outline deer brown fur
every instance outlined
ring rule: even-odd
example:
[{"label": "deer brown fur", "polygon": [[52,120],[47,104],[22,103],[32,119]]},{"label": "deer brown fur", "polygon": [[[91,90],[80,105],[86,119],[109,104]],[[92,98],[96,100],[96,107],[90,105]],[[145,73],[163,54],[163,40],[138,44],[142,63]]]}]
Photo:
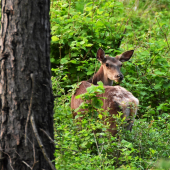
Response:
[{"label": "deer brown fur", "polygon": [[[117,133],[116,128],[116,124],[114,120],[113,115],[117,115],[120,110],[123,114],[123,117],[126,117],[126,121],[129,122],[125,129],[131,130],[132,128],[135,116],[137,113],[137,108],[139,104],[139,102],[137,98],[133,96],[131,92],[128,91],[124,88],[118,85],[114,86],[111,86],[113,82],[113,81],[118,82],[120,83],[123,79],[123,75],[120,71],[120,67],[122,66],[122,62],[128,61],[131,57],[133,53],[133,50],[129,51],[126,52],[120,55],[113,58],[114,57],[105,56],[104,52],[100,47],[97,53],[97,57],[100,62],[101,62],[101,66],[97,73],[90,79],[87,81],[82,81],[75,93],[72,97],[71,102],[71,108],[74,110],[78,108],[83,101],[79,98],[79,99],[74,98],[78,95],[86,93],[86,88],[91,86],[91,84],[92,84],[96,85],[98,81],[102,81],[104,85],[105,91],[105,93],[100,95],[96,95],[99,97],[104,97],[103,102],[103,109],[106,110],[109,108],[109,122],[110,126],[109,130],[113,136]],[[78,114],[77,113],[73,111],[73,115],[74,117]]]}]

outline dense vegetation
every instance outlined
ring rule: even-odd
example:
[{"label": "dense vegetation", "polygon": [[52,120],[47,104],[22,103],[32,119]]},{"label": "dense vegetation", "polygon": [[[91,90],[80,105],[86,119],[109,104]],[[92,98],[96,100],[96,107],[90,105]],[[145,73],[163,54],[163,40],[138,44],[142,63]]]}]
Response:
[{"label": "dense vegetation", "polygon": [[[170,31],[169,27],[170,21],[170,0],[159,0],[155,1],[145,0],[122,0],[116,1],[112,0],[108,1],[104,0],[95,1],[85,0],[52,0],[51,5],[51,28],[52,32],[51,51],[51,58],[53,77],[52,76],[54,95],[56,96],[54,112],[55,134],[56,147],[55,158],[56,168],[61,169],[141,169],[169,169],[170,165],[168,159],[170,159],[170,143],[169,139],[170,129],[170,54]],[[90,78],[100,65],[96,59],[96,52],[99,47],[103,48],[108,55],[112,56],[134,48],[135,52],[130,62],[126,62],[122,68],[122,72],[125,77],[121,85],[133,93],[139,99],[140,103],[138,114],[132,132],[126,132],[121,128],[123,123],[120,117],[121,113],[116,118],[118,125],[119,133],[119,139],[111,136],[106,130],[108,125],[104,125],[101,118],[101,114],[107,114],[102,111],[100,102],[89,106],[91,110],[88,115],[81,124],[72,118],[70,107],[71,90],[75,89],[77,82]],[[86,94],[89,98],[93,97],[97,89],[94,88]],[[95,129],[103,129],[99,133],[94,133]],[[91,118],[91,113],[97,113],[96,117]],[[103,91],[101,83],[98,88]]]}]

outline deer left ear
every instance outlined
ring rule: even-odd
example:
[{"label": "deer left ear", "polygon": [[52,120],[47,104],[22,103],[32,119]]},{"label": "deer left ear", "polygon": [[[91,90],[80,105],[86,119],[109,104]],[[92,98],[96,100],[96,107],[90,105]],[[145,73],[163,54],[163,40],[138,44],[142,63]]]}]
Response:
[{"label": "deer left ear", "polygon": [[134,52],[134,50],[129,50],[131,51],[127,51],[118,56],[115,57],[122,62],[125,62],[129,60],[133,54]]},{"label": "deer left ear", "polygon": [[101,62],[103,62],[105,59],[105,53],[103,49],[101,48],[99,48],[97,52],[97,54],[96,58]]}]

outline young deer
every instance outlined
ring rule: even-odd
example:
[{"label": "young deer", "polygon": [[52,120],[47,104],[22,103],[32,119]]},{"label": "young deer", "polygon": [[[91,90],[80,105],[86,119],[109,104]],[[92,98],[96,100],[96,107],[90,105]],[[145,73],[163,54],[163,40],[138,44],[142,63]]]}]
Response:
[{"label": "young deer", "polygon": [[[124,53],[115,57],[111,57],[107,55],[106,54],[106,57],[104,52],[100,47],[97,52],[97,59],[101,62],[101,66],[98,71],[92,78],[87,81],[82,81],[75,93],[72,97],[71,102],[71,107],[73,110],[79,107],[82,102],[83,102],[80,98],[78,99],[75,98],[76,96],[81,94],[86,93],[86,88],[91,86],[91,83],[95,85],[97,85],[97,81],[102,81],[104,85],[105,91],[105,93],[100,95],[96,95],[99,97],[104,97],[103,102],[103,109],[106,110],[109,108],[109,122],[110,126],[109,130],[113,136],[117,133],[116,128],[116,124],[113,117],[111,116],[118,114],[119,110],[123,113],[123,117],[126,117],[126,122],[127,120],[128,124],[126,127],[127,130],[131,130],[133,125],[134,120],[137,113],[137,108],[139,104],[139,103],[138,99],[134,97],[131,93],[124,88],[118,85],[112,87],[113,81],[120,83],[123,79],[123,75],[120,71],[121,65],[122,67],[122,62],[128,61],[131,57],[132,56],[134,51],[133,50],[124,52]],[[78,114],[75,112],[72,113],[74,117]]]}]

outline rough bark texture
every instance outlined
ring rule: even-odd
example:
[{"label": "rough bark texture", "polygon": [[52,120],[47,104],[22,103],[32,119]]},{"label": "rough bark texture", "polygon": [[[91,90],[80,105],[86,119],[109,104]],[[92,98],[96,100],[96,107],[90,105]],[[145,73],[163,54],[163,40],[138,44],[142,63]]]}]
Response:
[{"label": "rough bark texture", "polygon": [[1,54],[0,55],[0,170],[25,170],[29,169],[40,170],[44,169],[49,170],[51,169],[48,163],[45,159],[35,137],[30,121],[28,123],[28,132],[27,137],[29,145],[25,146],[25,130],[26,122],[29,111],[31,94],[32,92],[32,81],[30,75],[32,72],[35,76],[35,90],[32,101],[32,112],[34,115],[36,127],[41,140],[50,160],[54,159],[53,155],[54,149],[53,145],[43,131],[40,131],[40,128],[44,130],[53,138],[53,100],[51,84],[50,57],[50,27],[49,16],[50,0],[2,0],[1,36],[0,45]]}]

